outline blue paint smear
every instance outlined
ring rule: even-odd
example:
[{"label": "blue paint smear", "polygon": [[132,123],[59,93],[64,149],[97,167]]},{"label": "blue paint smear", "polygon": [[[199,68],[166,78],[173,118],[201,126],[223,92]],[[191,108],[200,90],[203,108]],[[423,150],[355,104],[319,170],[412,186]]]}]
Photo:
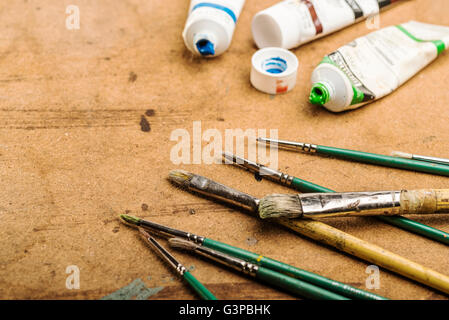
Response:
[{"label": "blue paint smear", "polygon": [[134,281],[128,285],[110,294],[101,298],[100,300],[132,300],[133,297],[135,297],[135,300],[147,300],[151,296],[161,291],[165,287],[160,287],[150,288],[146,287],[145,283],[139,278]]},{"label": "blue paint smear", "polygon": [[199,52],[202,56],[207,56],[216,54],[215,53],[214,47],[213,43],[206,39],[200,39],[196,44],[196,46]]},{"label": "blue paint smear", "polygon": [[279,57],[274,57],[269,59],[272,60],[283,62],[285,65],[287,63],[286,60],[283,59]]},{"label": "blue paint smear", "polygon": [[274,74],[279,74],[283,72],[287,69],[287,62],[283,59],[279,57],[271,57],[273,58],[266,59],[263,63],[263,68],[266,72]]},{"label": "blue paint smear", "polygon": [[205,3],[200,3],[196,5],[192,8],[192,12],[196,9],[202,7],[209,7],[224,11],[225,12],[233,19],[234,23],[238,22],[237,21],[237,18],[234,12],[230,9],[224,6],[213,3],[203,2]]},{"label": "blue paint smear", "polygon": [[270,69],[266,70],[267,72],[275,74],[278,74],[283,72],[283,70],[279,69]]}]

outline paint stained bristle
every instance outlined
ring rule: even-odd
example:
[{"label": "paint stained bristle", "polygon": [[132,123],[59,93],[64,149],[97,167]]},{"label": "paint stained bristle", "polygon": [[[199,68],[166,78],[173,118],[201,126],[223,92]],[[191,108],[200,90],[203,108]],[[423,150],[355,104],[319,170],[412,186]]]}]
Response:
[{"label": "paint stained bristle", "polygon": [[137,217],[125,214],[121,214],[119,217],[122,222],[126,224],[134,226],[138,226],[140,223],[142,219],[141,219]]},{"label": "paint stained bristle", "polygon": [[170,246],[176,248],[187,250],[194,250],[198,248],[200,246],[199,245],[191,241],[180,238],[170,238],[168,241]]},{"label": "paint stained bristle", "polygon": [[151,237],[149,233],[144,229],[140,227],[138,227],[138,229],[142,236],[147,240]]},{"label": "paint stained bristle", "polygon": [[276,194],[272,194],[265,197],[260,200],[259,209],[259,215],[262,219],[271,218],[285,217],[290,218],[294,218],[301,217],[303,213],[299,199],[297,195]]},{"label": "paint stained bristle", "polygon": [[194,176],[193,174],[183,170],[171,170],[169,174],[169,180],[174,183],[180,186],[187,187],[188,187],[190,179]]}]

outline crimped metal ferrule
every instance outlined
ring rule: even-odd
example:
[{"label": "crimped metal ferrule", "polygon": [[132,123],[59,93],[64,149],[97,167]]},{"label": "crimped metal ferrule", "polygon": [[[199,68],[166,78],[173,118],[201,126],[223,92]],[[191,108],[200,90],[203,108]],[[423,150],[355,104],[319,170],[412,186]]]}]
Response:
[{"label": "crimped metal ferrule", "polygon": [[186,269],[183,265],[179,264],[178,264],[176,268],[177,272],[181,275],[183,275],[186,271]]},{"label": "crimped metal ferrule", "polygon": [[258,270],[258,266],[239,258],[234,257],[216,250],[212,249],[202,246],[197,246],[196,251],[202,255],[212,259],[223,264],[233,268],[239,271],[241,271],[252,276],[256,276]]},{"label": "crimped metal ferrule", "polygon": [[203,244],[203,243],[205,239],[204,237],[193,234],[187,232],[186,234],[186,238],[191,241],[198,244]]},{"label": "crimped metal ferrule", "polygon": [[347,216],[359,216],[382,215],[396,215],[400,213],[400,207],[401,191],[381,191],[379,192],[359,192],[335,193],[298,194],[298,197],[301,204],[304,217],[324,217]]}]

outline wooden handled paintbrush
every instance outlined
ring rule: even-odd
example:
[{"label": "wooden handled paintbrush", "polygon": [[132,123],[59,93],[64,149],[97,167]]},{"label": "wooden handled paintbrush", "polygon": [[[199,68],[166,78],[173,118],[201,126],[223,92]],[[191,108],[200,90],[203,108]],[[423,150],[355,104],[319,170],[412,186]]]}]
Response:
[{"label": "wooden handled paintbrush", "polygon": [[184,266],[175,259],[171,253],[170,253],[143,229],[139,227],[139,231],[145,241],[153,247],[166,262],[175,270],[189,285],[202,299],[209,300],[217,300],[217,298],[202,284],[189,272],[188,272]]},{"label": "wooden handled paintbrush", "polygon": [[303,297],[311,299],[328,300],[351,300],[347,298],[309,283],[300,280],[272,270],[229,255],[216,250],[205,247],[190,241],[179,238],[171,238],[169,241],[170,246],[190,251],[201,255],[249,275],[294,294]]},{"label": "wooden handled paintbrush", "polygon": [[[375,245],[332,227],[319,221],[308,219],[297,219],[275,218],[271,220],[282,225],[309,238],[334,247],[337,249],[365,260],[441,291],[449,294],[449,277],[428,268]],[[170,172],[169,178],[173,183],[186,189],[201,194],[233,204],[239,204],[245,208],[257,213],[260,200],[254,197],[223,185],[204,177],[180,170],[174,170]]]},{"label": "wooden handled paintbrush", "polygon": [[277,217],[296,218],[314,218],[352,216],[407,215],[408,214],[438,214],[449,213],[449,189],[429,189],[425,190],[413,190],[366,192],[326,193],[302,194],[274,194],[266,196],[260,200],[258,211],[261,218],[273,218]]}]

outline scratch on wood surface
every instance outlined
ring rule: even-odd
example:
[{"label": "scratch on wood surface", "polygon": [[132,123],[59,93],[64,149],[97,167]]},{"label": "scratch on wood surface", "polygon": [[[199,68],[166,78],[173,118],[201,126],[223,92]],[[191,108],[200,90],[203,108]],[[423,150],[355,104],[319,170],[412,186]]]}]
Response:
[{"label": "scratch on wood surface", "polygon": [[[147,107],[142,109],[128,109],[108,110],[104,109],[100,110],[91,109],[75,110],[51,109],[46,110],[32,109],[19,110],[5,109],[0,109],[0,129],[23,129],[27,130],[46,129],[71,128],[121,127],[137,127],[141,120],[142,114],[148,111]],[[157,115],[152,116],[151,124],[172,125],[182,124],[186,118],[190,115],[190,110],[174,111],[164,111],[158,111]]]}]

